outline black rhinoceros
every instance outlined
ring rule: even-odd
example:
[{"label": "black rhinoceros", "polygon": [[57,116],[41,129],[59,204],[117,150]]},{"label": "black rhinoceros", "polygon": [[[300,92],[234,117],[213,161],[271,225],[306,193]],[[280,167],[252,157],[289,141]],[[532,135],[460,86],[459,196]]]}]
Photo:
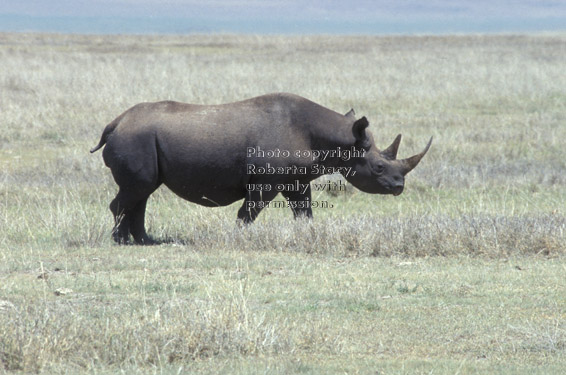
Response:
[{"label": "black rhinoceros", "polygon": [[312,217],[310,181],[324,174],[339,172],[355,187],[367,193],[399,195],[404,189],[404,176],[416,166],[429,149],[432,138],[422,152],[407,159],[395,160],[401,138],[400,134],[387,149],[381,151],[376,147],[372,134],[366,130],[369,124],[365,117],[356,120],[353,110],[343,115],[299,96],[283,93],[276,93],[223,105],[197,105],[168,101],[138,104],[127,110],[105,127],[99,144],[90,151],[94,152],[104,146],[103,157],[119,187],[119,192],[110,205],[116,223],[113,233],[114,240],[120,243],[128,242],[130,233],[137,244],[153,243],[145,230],[144,220],[147,198],[163,183],[183,199],[205,206],[224,206],[244,198],[244,202],[238,213],[238,218],[244,222],[252,222],[263,208],[280,192],[290,202],[295,216]]}]

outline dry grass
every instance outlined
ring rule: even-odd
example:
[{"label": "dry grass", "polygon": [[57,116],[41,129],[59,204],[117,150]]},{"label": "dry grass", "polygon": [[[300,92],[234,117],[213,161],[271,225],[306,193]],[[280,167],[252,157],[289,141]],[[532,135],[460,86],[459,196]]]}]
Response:
[{"label": "dry grass", "polygon": [[[566,160],[566,110],[565,39],[564,35],[528,36],[392,37],[292,37],[234,36],[138,37],[0,34],[0,250],[0,371],[60,373],[357,373],[555,373],[564,367],[566,333],[564,295]],[[111,215],[107,208],[116,188],[99,155],[87,152],[98,140],[104,125],[136,102],[169,99],[198,103],[226,102],[274,91],[295,92],[343,113],[354,107],[358,115],[366,115],[379,145],[387,146],[398,132],[405,134],[400,155],[417,153],[432,134],[436,142],[419,167],[408,176],[406,192],[399,197],[370,196],[351,189],[340,193],[315,192],[314,199],[329,201],[334,207],[316,210],[314,222],[293,221],[289,210],[267,209],[253,226],[242,230],[234,224],[238,204],[213,210],[194,206],[161,189],[150,199],[147,220],[150,234],[165,242],[156,247],[113,246],[110,239]]]}]

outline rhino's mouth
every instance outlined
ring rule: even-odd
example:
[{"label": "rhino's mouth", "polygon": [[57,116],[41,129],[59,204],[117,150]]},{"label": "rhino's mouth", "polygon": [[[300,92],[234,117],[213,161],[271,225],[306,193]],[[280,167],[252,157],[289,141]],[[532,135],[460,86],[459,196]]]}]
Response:
[{"label": "rhino's mouth", "polygon": [[404,190],[404,186],[396,186],[398,187],[393,187],[391,190],[393,195],[396,196],[400,195],[403,191]]}]

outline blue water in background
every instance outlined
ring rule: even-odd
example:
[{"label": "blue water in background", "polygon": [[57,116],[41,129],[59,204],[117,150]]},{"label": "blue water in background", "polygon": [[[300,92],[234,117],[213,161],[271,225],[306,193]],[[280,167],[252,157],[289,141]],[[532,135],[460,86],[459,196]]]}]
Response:
[{"label": "blue water in background", "polygon": [[285,19],[277,20],[229,20],[209,19],[201,17],[187,18],[137,17],[75,17],[0,15],[0,31],[17,32],[26,32],[30,31],[45,32],[91,34],[170,34],[215,33],[276,34],[443,34],[466,33],[510,33],[556,31],[566,31],[566,21],[562,18],[525,19],[517,18],[454,19],[448,18],[399,20],[379,19],[362,21]]}]

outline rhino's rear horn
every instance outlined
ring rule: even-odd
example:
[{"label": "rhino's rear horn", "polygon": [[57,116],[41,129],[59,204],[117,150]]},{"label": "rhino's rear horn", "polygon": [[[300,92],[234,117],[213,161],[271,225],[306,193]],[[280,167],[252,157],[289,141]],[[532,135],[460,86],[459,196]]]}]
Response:
[{"label": "rhino's rear horn", "polygon": [[382,156],[389,160],[395,160],[397,156],[398,149],[401,141],[402,136],[403,135],[399,134],[388,148],[381,152]]},{"label": "rhino's rear horn", "polygon": [[409,158],[405,159],[402,160],[403,170],[403,174],[405,175],[415,168],[430,148],[433,138],[432,136],[424,150],[420,153]]}]

